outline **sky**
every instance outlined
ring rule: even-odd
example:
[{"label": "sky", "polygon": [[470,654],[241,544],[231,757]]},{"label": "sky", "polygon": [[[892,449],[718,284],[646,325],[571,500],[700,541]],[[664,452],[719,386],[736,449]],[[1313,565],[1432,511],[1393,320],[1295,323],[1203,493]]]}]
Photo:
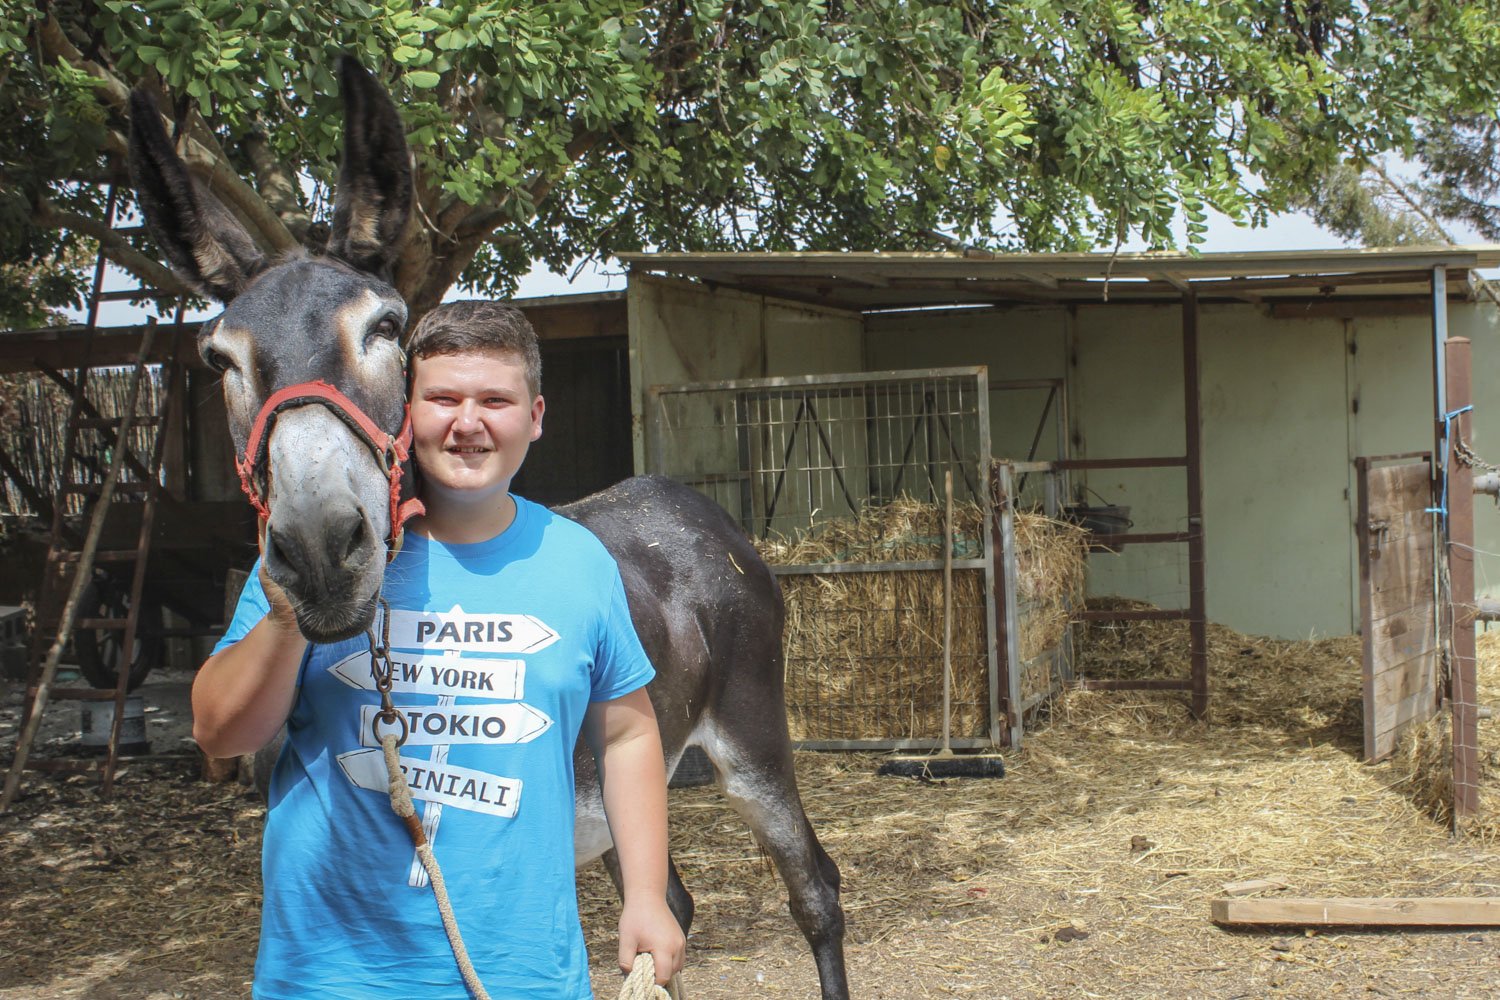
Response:
[{"label": "sky", "polygon": [[[1199,249],[1203,252],[1240,252],[1260,250],[1302,250],[1339,248],[1347,245],[1343,240],[1322,228],[1308,216],[1299,213],[1274,216],[1267,227],[1256,229],[1240,228],[1222,214],[1209,211],[1207,242]],[[607,263],[603,265],[587,265],[570,284],[567,276],[552,274],[542,264],[521,279],[517,298],[624,289],[625,285],[623,268],[619,264]],[[1127,252],[1147,249],[1145,244],[1137,240],[1121,246]]]},{"label": "sky", "polygon": [[[1347,245],[1340,238],[1318,226],[1310,217],[1302,214],[1286,214],[1273,217],[1266,227],[1255,229],[1240,228],[1221,214],[1210,212],[1205,244],[1200,248],[1203,252],[1240,252],[1258,250],[1299,250],[1337,248]],[[624,290],[626,281],[623,267],[614,261],[585,264],[574,274],[557,275],[540,265],[521,278],[516,296],[520,298]],[[100,325],[115,326],[143,323],[152,313],[149,309],[124,303],[107,303],[101,308]],[[104,285],[107,290],[139,287],[139,282],[128,274],[111,268]],[[186,315],[190,321],[218,314],[217,307]],[[1142,242],[1126,242],[1122,250],[1135,251],[1147,249]],[[86,317],[79,309],[69,313],[81,324]],[[465,294],[454,289],[447,298],[460,298]]]}]

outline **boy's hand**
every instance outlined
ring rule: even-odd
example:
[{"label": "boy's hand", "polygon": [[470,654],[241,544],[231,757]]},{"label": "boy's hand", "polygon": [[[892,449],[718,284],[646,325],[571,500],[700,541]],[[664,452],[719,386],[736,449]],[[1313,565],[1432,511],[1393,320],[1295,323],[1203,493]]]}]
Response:
[{"label": "boy's hand", "polygon": [[269,577],[264,559],[267,522],[262,516],[258,524],[258,541],[261,557],[259,564],[259,580],[269,605],[267,618],[279,631],[298,632],[295,614],[289,598],[284,590]]},{"label": "boy's hand", "polygon": [[638,954],[648,952],[654,957],[657,985],[665,986],[673,975],[682,969],[685,956],[685,938],[680,926],[663,898],[633,903],[627,902],[622,912],[620,924],[619,966],[625,973],[630,971]]},{"label": "boy's hand", "polygon": [[299,631],[293,609],[289,598],[283,589],[270,578],[262,560],[259,571],[259,579],[269,605],[267,619],[281,631],[295,633]]}]

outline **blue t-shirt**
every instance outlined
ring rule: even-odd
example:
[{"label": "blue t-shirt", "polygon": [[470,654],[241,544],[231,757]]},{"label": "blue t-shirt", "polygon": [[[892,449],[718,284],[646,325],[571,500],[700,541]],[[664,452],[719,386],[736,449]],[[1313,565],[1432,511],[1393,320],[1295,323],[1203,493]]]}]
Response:
[{"label": "blue t-shirt", "polygon": [[[574,748],[588,703],[618,698],[645,685],[654,673],[632,625],[617,565],[588,529],[518,497],[515,521],[487,543],[448,546],[411,533],[386,572],[383,594],[390,605],[394,704],[407,718],[411,736],[400,750],[404,772],[442,872],[466,947],[483,984],[495,1000],[577,1000],[592,997],[574,882]],[[259,1000],[334,998],[463,1000],[468,997],[444,932],[435,900],[403,824],[390,809],[383,755],[370,729],[380,698],[372,683],[367,639],[362,636],[343,643],[310,646],[272,780],[263,849],[264,903],[253,996]],[[269,608],[254,572],[217,651],[245,636]]]}]

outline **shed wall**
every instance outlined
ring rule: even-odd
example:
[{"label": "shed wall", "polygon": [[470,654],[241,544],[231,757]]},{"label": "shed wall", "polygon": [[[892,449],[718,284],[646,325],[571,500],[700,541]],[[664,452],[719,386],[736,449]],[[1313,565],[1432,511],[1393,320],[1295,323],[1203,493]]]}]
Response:
[{"label": "shed wall", "polygon": [[[1352,458],[1431,448],[1431,323],[1423,316],[1275,320],[1252,305],[1203,306],[1200,321],[1208,610],[1210,619],[1249,633],[1299,637],[1350,632],[1358,628],[1357,565],[1353,541]],[[1183,453],[1181,311],[1179,306],[1096,306],[1072,309],[1042,307],[969,314],[917,313],[869,317],[867,355],[873,368],[984,363],[994,383],[1008,378],[1067,377],[1074,457],[1178,456]],[[1090,590],[1177,607],[1188,599],[1184,547],[1152,545],[1090,556]],[[1182,531],[1185,521],[1185,475],[1179,470],[1119,470],[1075,476],[1075,485],[1089,487],[1088,502],[1129,504],[1137,531]],[[1462,303],[1450,305],[1449,333],[1474,340],[1477,449],[1484,455],[1486,436],[1500,442],[1500,395],[1486,408],[1485,388],[1500,384],[1500,310]],[[1016,454],[1026,417],[994,409],[996,455]],[[1481,505],[1475,528],[1479,550],[1500,553],[1500,517]],[[1500,594],[1500,556],[1480,556],[1480,592]]]},{"label": "shed wall", "polygon": [[[630,279],[627,296],[636,472],[645,472],[651,420],[645,418],[646,390],[653,385],[713,381],[783,375],[864,371],[862,316],[853,313],[804,306],[726,289],[716,289],[693,282],[636,275]],[[704,468],[735,467],[731,457],[705,456]]]}]

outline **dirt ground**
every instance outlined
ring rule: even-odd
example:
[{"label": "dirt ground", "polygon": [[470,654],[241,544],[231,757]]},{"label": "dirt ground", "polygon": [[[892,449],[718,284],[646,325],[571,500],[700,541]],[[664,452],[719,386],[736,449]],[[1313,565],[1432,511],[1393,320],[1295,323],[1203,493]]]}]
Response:
[{"label": "dirt ground", "polygon": [[[1343,658],[1303,706],[1228,680],[1218,686],[1222,721],[1205,727],[1166,696],[1072,693],[998,780],[924,782],[877,777],[872,756],[801,753],[797,764],[808,812],[843,874],[851,993],[855,998],[1250,997],[1493,997],[1500,982],[1500,931],[1234,932],[1210,923],[1210,903],[1230,881],[1264,877],[1286,885],[1285,896],[1500,896],[1500,849],[1484,839],[1457,840],[1414,806],[1394,766],[1359,764],[1357,669]],[[196,759],[182,750],[184,678],[166,677],[146,687],[154,757],[127,764],[112,801],[103,802],[90,781],[29,775],[23,796],[0,824],[0,1000],[155,1000],[246,996],[256,942],[262,805],[251,789],[199,782]],[[698,906],[684,986],[692,1000],[818,996],[814,964],[787,912],[780,884],[738,820],[713,788],[672,791],[673,852]],[[598,997],[614,998],[612,890],[601,871],[589,871],[579,881]],[[0,749],[13,747],[15,692],[0,707]],[[1497,722],[1485,721],[1484,740],[1493,747]],[[66,745],[66,725],[48,737]]]}]

